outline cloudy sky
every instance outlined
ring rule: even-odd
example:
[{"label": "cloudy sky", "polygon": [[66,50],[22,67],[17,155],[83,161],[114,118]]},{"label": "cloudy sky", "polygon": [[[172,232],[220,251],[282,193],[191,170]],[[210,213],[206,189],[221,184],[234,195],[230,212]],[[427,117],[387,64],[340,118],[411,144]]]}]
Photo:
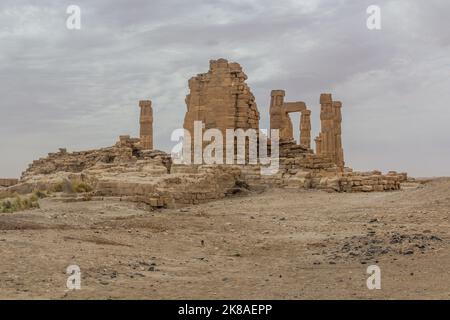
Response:
[{"label": "cloudy sky", "polygon": [[[181,127],[186,107],[183,100],[187,92],[187,80],[195,74],[207,71],[210,59],[224,58],[241,63],[249,78],[248,82],[256,97],[261,116],[261,128],[267,128],[270,89],[285,89],[288,101],[304,100],[313,112],[313,137],[319,131],[319,96],[321,92],[332,92],[334,98],[343,102],[343,140],[347,165],[359,170],[372,169],[407,171],[414,176],[450,176],[450,12],[450,0],[394,0],[390,1],[318,0],[121,0],[74,1],[48,0],[33,1],[1,0],[0,9],[0,177],[18,177],[31,161],[63,147],[73,150],[82,150],[112,145],[120,134],[138,135],[138,99],[153,99],[155,121],[154,126],[155,146],[168,152],[174,144],[170,139],[171,130]],[[66,25],[66,9],[71,3],[81,7],[81,30],[67,30]],[[381,8],[381,30],[367,30],[367,7],[373,3]]]}]

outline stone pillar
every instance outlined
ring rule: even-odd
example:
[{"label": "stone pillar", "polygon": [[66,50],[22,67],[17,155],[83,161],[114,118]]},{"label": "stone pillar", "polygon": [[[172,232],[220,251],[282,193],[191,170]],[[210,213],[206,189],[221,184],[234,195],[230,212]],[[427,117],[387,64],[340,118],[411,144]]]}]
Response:
[{"label": "stone pillar", "polygon": [[318,137],[315,138],[316,150],[316,154],[321,155],[322,153],[322,134],[320,133]]},{"label": "stone pillar", "polygon": [[294,141],[293,126],[292,121],[289,114],[295,112],[302,112],[306,110],[306,106],[304,102],[300,101],[294,102],[284,102],[285,92],[284,90],[272,90],[271,93],[270,116],[270,129],[278,129],[280,134],[280,140],[289,141]]},{"label": "stone pillar", "polygon": [[336,153],[335,142],[335,132],[334,128],[335,122],[335,118],[331,94],[321,94],[320,98],[321,110],[320,116],[321,122],[321,140],[321,153],[325,155],[330,155],[334,158]]},{"label": "stone pillar", "polygon": [[301,112],[300,129],[300,144],[309,149],[311,148],[311,111],[307,109],[307,110]]},{"label": "stone pillar", "polygon": [[341,130],[342,118],[341,110],[342,104],[340,101],[333,101],[333,105],[335,117],[335,133],[336,159],[336,163],[338,167],[343,168],[345,164],[344,160],[344,156],[342,144],[342,137],[341,139],[342,134]]},{"label": "stone pillar", "polygon": [[140,116],[140,132],[141,146],[144,150],[148,150],[153,149],[153,117],[152,102],[149,100],[143,100],[138,103],[141,109]]},{"label": "stone pillar", "polygon": [[321,110],[320,116],[321,122],[321,131],[319,136],[316,140],[316,153],[326,155],[331,157],[336,165],[340,168],[344,169],[344,155],[342,146],[341,129],[342,118],[341,111],[342,103],[339,101],[332,101],[332,97],[331,94],[321,94],[320,98]]},{"label": "stone pillar", "polygon": [[285,92],[284,90],[272,90],[271,92],[270,113],[270,129],[278,129],[280,132],[280,139],[285,139],[286,135],[283,131],[284,121],[283,112],[284,114],[283,108]]}]

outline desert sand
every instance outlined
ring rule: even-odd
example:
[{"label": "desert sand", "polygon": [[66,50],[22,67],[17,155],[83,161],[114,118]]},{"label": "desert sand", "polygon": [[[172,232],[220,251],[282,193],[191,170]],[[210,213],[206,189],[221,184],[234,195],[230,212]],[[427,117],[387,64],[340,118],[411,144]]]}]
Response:
[{"label": "desert sand", "polygon": [[[0,299],[318,299],[450,299],[450,177],[421,183],[405,183],[400,191],[363,193],[330,193],[318,190],[276,189],[259,193],[253,192],[184,208],[155,210],[141,204],[120,201],[117,197],[91,201],[78,201],[75,197],[56,196],[40,200],[40,208],[21,212],[0,214]],[[381,267],[382,289],[368,290],[366,268],[373,263]],[[81,268],[81,290],[68,291],[66,268],[74,264]]]}]

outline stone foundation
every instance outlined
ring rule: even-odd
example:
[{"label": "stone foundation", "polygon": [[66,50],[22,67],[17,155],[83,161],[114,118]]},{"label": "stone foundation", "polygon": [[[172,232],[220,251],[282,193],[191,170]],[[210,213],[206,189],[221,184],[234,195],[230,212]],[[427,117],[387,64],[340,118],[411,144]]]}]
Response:
[{"label": "stone foundation", "polygon": [[93,167],[97,165],[110,165],[114,166],[120,164],[133,164],[140,160],[160,159],[168,172],[171,162],[170,156],[163,152],[158,150],[144,150],[139,144],[140,139],[131,138],[128,136],[120,136],[119,141],[112,147],[93,150],[67,153],[66,149],[61,149],[55,153],[49,153],[48,157],[33,161],[25,172],[22,173],[21,181],[26,180],[31,177],[38,175],[52,174],[58,172],[64,172],[79,173],[85,170]]},{"label": "stone foundation", "polygon": [[15,185],[18,184],[19,180],[17,179],[0,179],[0,187],[10,187]]},{"label": "stone foundation", "polygon": [[276,175],[264,176],[260,174],[260,165],[250,166],[243,166],[241,169],[241,178],[252,188],[271,187],[298,189],[318,189],[333,192],[364,192],[387,191],[399,190],[402,182],[406,181],[406,174],[390,172],[384,175],[377,171],[365,172],[342,172],[331,165],[327,164],[327,168],[323,167],[323,159],[319,158],[315,155],[301,159],[280,159],[281,165],[280,170]]},{"label": "stone foundation", "polygon": [[64,187],[74,181],[82,181],[92,188],[91,195],[102,197],[119,197],[126,201],[141,202],[156,208],[166,208],[196,204],[223,198],[236,192],[276,188],[317,189],[333,192],[367,192],[399,190],[401,182],[407,179],[406,174],[393,172],[383,175],[379,171],[363,172],[355,172],[347,168],[343,170],[336,165],[332,157],[315,154],[303,147],[295,144],[284,144],[284,156],[280,158],[279,171],[272,175],[261,175],[261,165],[173,165],[169,155],[161,151],[153,150],[142,150],[137,142],[133,139],[123,136],[115,146],[97,150],[69,153],[65,150],[51,154],[47,157],[34,162],[24,174],[18,184],[9,187],[10,192],[27,193],[37,190],[56,190],[55,192],[67,192]]}]

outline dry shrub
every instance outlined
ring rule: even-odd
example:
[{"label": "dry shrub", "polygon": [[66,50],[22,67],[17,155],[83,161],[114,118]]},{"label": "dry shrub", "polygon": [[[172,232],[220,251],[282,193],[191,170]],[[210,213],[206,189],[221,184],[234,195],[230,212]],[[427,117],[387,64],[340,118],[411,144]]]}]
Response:
[{"label": "dry shrub", "polygon": [[71,182],[72,188],[73,191],[77,193],[84,193],[89,192],[93,190],[92,186],[82,181],[79,180],[75,180]]},{"label": "dry shrub", "polygon": [[26,196],[22,196],[14,195],[13,197],[3,198],[6,199],[0,202],[0,213],[11,213],[19,211],[27,210],[28,209],[39,208],[39,200],[49,196],[50,193],[37,190],[31,194]]}]

